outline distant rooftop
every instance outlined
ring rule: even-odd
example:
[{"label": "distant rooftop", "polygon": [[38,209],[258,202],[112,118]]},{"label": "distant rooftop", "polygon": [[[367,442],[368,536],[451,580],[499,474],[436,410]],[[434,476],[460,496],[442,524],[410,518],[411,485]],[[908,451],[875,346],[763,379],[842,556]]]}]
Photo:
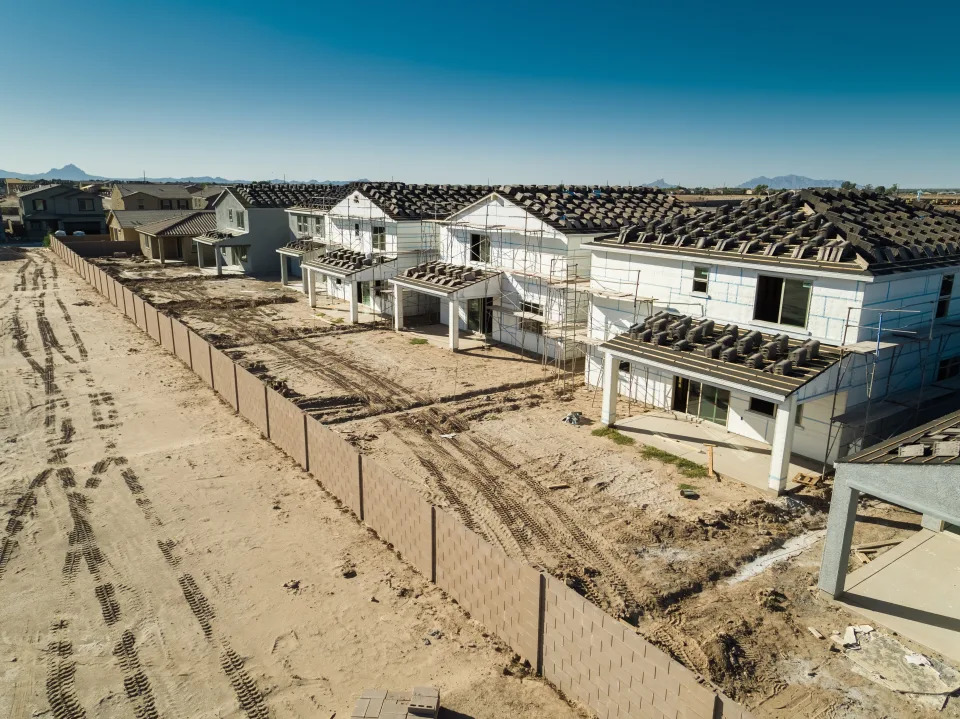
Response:
[{"label": "distant rooftop", "polygon": [[896,465],[906,464],[913,465],[960,465],[960,411],[957,411],[863,450],[839,461],[847,463],[862,463]]}]

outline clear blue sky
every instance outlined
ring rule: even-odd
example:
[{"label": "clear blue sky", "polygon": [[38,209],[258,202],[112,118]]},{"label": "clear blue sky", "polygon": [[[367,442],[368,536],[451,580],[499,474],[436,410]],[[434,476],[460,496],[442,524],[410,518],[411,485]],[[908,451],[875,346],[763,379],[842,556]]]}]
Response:
[{"label": "clear blue sky", "polygon": [[686,184],[736,184],[754,176],[791,173],[877,184],[960,186],[960,2],[933,0],[917,5],[841,0],[832,3],[740,2],[545,2],[539,3],[363,2],[117,2],[52,1],[6,3],[1,45],[7,68],[0,118],[0,169],[37,173],[71,161],[91,173],[116,176],[219,175],[231,178],[402,179],[415,182],[647,182],[660,177]]}]

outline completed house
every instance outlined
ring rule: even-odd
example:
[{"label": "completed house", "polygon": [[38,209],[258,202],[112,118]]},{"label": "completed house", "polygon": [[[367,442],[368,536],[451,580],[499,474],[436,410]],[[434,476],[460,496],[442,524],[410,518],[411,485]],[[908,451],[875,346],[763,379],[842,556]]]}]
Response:
[{"label": "completed house", "polygon": [[572,365],[582,354],[586,331],[590,253],[583,245],[592,238],[640,221],[669,220],[695,211],[658,189],[641,187],[534,186],[504,186],[487,192],[473,203],[449,214],[439,226],[437,262],[422,263],[396,275],[391,284],[406,294],[444,294],[439,319],[450,328],[451,338],[461,330],[486,334],[497,342]]},{"label": "completed house", "polygon": [[182,217],[192,213],[191,211],[179,210],[109,210],[107,214],[106,221],[108,234],[113,241],[140,241],[138,230],[140,226],[176,217]]},{"label": "completed house", "polygon": [[70,185],[48,185],[18,194],[20,212],[26,237],[35,241],[42,240],[46,235],[61,231],[69,235],[79,231],[88,234],[106,234],[106,226],[101,198],[98,194],[86,192]]},{"label": "completed house", "polygon": [[192,263],[198,262],[197,247],[193,240],[200,235],[215,230],[216,220],[214,211],[202,210],[178,216],[161,219],[137,227],[142,253],[146,258],[156,260],[163,264],[170,260]]},{"label": "completed house", "polygon": [[[316,305],[316,291],[318,277],[327,295],[349,302],[349,320],[358,322],[358,309],[361,304],[382,315],[429,316],[442,315],[444,309],[437,298],[424,293],[406,293],[398,314],[394,302],[395,292],[387,282],[400,272],[437,259],[439,253],[437,220],[475,201],[491,189],[483,186],[422,185],[388,182],[374,182],[352,187],[344,198],[318,215],[323,219],[324,246],[303,258],[301,266],[306,275],[311,307]],[[302,215],[293,213],[294,221]]]},{"label": "completed house", "polygon": [[631,402],[707,422],[770,447],[769,488],[781,491],[786,487],[791,453],[826,464],[894,432],[952,398],[960,380],[960,216],[869,192],[813,189],[752,198],[738,206],[670,220],[649,220],[591,240],[590,321],[593,348],[586,364],[587,383],[604,386],[602,422],[614,425],[618,395],[627,395]]},{"label": "completed house", "polygon": [[276,251],[291,241],[291,234],[286,208],[304,204],[314,197],[335,192],[337,186],[314,184],[276,184],[263,182],[227,187],[216,197],[210,208],[215,213],[216,227],[196,237],[194,241],[199,244],[197,258],[200,268],[213,263],[218,275],[225,265],[249,275],[267,276],[276,273]]},{"label": "completed house", "polygon": [[207,209],[209,205],[224,188],[217,186],[209,186],[153,183],[120,183],[113,186],[110,197],[112,210],[164,210],[168,211],[175,210],[185,211]]}]

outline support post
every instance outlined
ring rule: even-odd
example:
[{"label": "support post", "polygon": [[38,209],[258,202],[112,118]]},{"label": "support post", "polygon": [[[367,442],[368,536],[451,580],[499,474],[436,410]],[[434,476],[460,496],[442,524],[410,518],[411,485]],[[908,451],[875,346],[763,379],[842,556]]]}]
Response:
[{"label": "support post", "polygon": [[196,243],[197,249],[198,264],[198,268],[202,271],[205,267],[204,260],[204,249],[206,245],[200,243]]},{"label": "support post", "polygon": [[404,292],[402,287],[394,283],[394,327],[395,331],[400,332],[403,326],[403,296]]},{"label": "support post", "polygon": [[309,306],[314,309],[317,306],[316,295],[316,277],[313,269],[305,268],[301,271],[306,272],[307,290],[309,301]]},{"label": "support post", "polygon": [[285,254],[280,254],[280,265],[281,281],[281,285],[285,287],[288,281],[288,258]]},{"label": "support post", "polygon": [[358,287],[356,282],[351,280],[347,282],[349,307],[349,324],[358,324]]},{"label": "support post", "polygon": [[603,392],[601,412],[601,423],[608,427],[614,426],[616,419],[616,406],[618,393],[619,371],[619,358],[605,352],[603,361],[602,378],[602,384]]},{"label": "support post", "polygon": [[456,352],[459,348],[459,301],[457,297],[453,295],[448,301],[449,349]]},{"label": "support post", "polygon": [[850,551],[860,491],[850,487],[839,471],[835,478],[818,583],[819,588],[824,592],[834,597],[841,595],[844,590]]},{"label": "support post", "polygon": [[213,245],[215,258],[216,268],[216,272],[217,276],[222,276],[222,270],[223,258],[221,253],[221,249],[218,245]]},{"label": "support post", "polygon": [[768,487],[779,494],[786,490],[793,439],[797,404],[795,395],[789,395],[778,407],[775,422],[774,435],[771,450],[770,466],[768,482]]},{"label": "support post", "polygon": [[302,257],[301,259],[301,280],[302,290],[304,294],[308,294],[308,268],[304,267]]},{"label": "support post", "polygon": [[165,245],[164,238],[160,236],[156,236],[156,240],[158,244],[158,248],[160,263],[163,267],[165,264]]}]

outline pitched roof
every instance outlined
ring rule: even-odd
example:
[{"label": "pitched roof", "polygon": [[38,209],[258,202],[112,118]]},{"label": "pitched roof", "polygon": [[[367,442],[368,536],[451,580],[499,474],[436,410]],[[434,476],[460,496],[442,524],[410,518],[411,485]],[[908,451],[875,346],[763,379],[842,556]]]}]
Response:
[{"label": "pitched roof", "polygon": [[399,182],[366,182],[349,189],[358,191],[373,202],[390,217],[395,220],[403,220],[438,219],[446,217],[464,208],[488,195],[494,188],[489,186],[475,185],[410,184]]},{"label": "pitched roof", "polygon": [[182,210],[112,210],[109,214],[116,218],[119,225],[122,229],[129,229],[175,217],[180,217],[192,213]]},{"label": "pitched roof", "polygon": [[18,192],[18,197],[26,197],[35,194],[48,191],[55,188],[62,188],[65,190],[76,190],[77,192],[81,192],[78,188],[57,184],[42,184],[40,186],[30,190]]},{"label": "pitched roof", "polygon": [[[742,387],[785,397],[797,391],[840,359],[840,348],[823,345],[814,340],[796,340],[784,334],[776,335],[744,330],[710,320],[672,314],[662,311],[648,318],[640,325],[603,343],[599,347],[674,368],[681,374],[685,372],[706,376]],[[805,346],[807,351],[794,353]]]},{"label": "pitched roof", "polygon": [[696,211],[674,197],[656,188],[615,186],[513,186],[507,185],[496,188],[496,193],[563,233],[586,234],[615,231],[626,225],[642,222],[666,220],[679,216],[693,215]]},{"label": "pitched roof", "polygon": [[427,262],[404,270],[393,278],[391,282],[395,280],[415,286],[435,290],[441,290],[451,293],[464,289],[476,283],[485,281],[501,274],[499,271],[486,270],[468,266],[437,262]]},{"label": "pitched roof", "polygon": [[617,236],[598,238],[593,244],[646,250],[730,258],[788,266],[884,274],[895,271],[960,264],[960,216],[922,204],[910,204],[899,198],[866,191],[846,191],[821,188],[783,192],[767,197],[753,197],[734,207],[722,206],[715,212],[700,212],[692,216],[650,220],[623,228]]},{"label": "pitched roof", "polygon": [[914,465],[960,465],[960,411],[957,411],[863,450],[839,461],[847,463],[865,463],[895,465],[907,464]]},{"label": "pitched roof", "polygon": [[137,228],[139,232],[155,236],[197,236],[216,229],[216,217],[214,212],[205,210],[191,213],[182,216],[169,218],[146,224]]},{"label": "pitched roof", "polygon": [[133,183],[124,183],[116,185],[121,195],[125,197],[132,194],[141,193],[152,196],[168,199],[187,199],[193,197],[193,193],[188,190],[185,185],[169,184]]},{"label": "pitched roof", "polygon": [[286,208],[303,205],[313,199],[322,196],[329,196],[336,197],[338,201],[347,195],[352,189],[350,185],[316,184],[284,184],[264,182],[235,185],[225,189],[240,201],[245,207],[254,208]]}]

